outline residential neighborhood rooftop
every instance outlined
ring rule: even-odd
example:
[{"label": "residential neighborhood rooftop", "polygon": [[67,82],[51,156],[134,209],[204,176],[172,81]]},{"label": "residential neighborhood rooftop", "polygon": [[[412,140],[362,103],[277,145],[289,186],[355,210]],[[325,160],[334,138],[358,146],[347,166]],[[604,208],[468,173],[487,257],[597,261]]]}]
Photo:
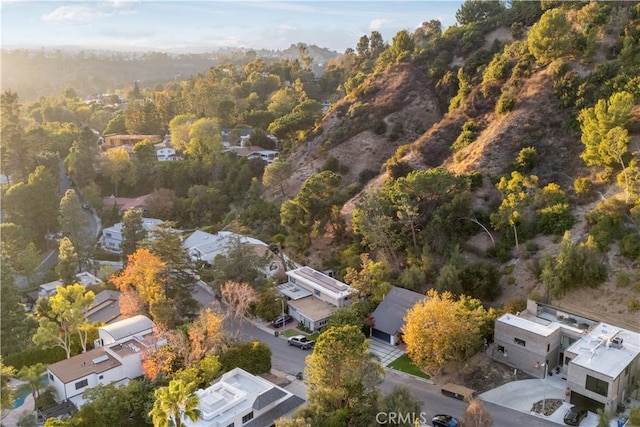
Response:
[{"label": "residential neighborhood rooftop", "polygon": [[98,374],[122,365],[120,362],[106,352],[106,348],[101,347],[80,354],[71,358],[60,361],[53,364],[49,365],[48,369],[57,377],[64,382],[68,383],[76,379],[82,378],[93,373]]},{"label": "residential neighborhood rooftop", "polygon": [[355,290],[349,286],[325,274],[306,266],[301,267],[287,272],[288,276],[295,279],[301,279],[314,288],[321,289],[326,293],[337,299],[345,297],[355,292]]},{"label": "residential neighborhood rooftop", "polygon": [[572,363],[602,374],[613,379],[617,378],[640,353],[640,334],[600,322],[597,326],[567,349],[567,351],[578,355],[572,359]]},{"label": "residential neighborhood rooftop", "polygon": [[404,323],[404,319],[406,312],[425,297],[424,295],[407,289],[397,287],[393,287],[385,296],[372,315],[374,320],[375,328],[380,330],[389,334],[394,334],[401,330]]},{"label": "residential neighborhood rooftop", "polygon": [[138,315],[125,319],[113,324],[107,325],[101,328],[101,330],[108,334],[116,341],[117,341],[126,337],[136,335],[154,327],[153,322],[147,317],[143,315]]},{"label": "residential neighborhood rooftop", "polygon": [[520,328],[541,336],[549,336],[556,330],[560,328],[560,324],[556,322],[547,322],[547,325],[542,324],[529,319],[512,314],[505,314],[498,319],[497,321],[516,327]]},{"label": "residential neighborhood rooftop", "polygon": [[305,317],[313,321],[318,321],[326,318],[332,314],[336,307],[326,302],[314,297],[310,297],[308,298],[304,298],[297,300],[288,301],[288,305],[300,312],[303,312]]}]

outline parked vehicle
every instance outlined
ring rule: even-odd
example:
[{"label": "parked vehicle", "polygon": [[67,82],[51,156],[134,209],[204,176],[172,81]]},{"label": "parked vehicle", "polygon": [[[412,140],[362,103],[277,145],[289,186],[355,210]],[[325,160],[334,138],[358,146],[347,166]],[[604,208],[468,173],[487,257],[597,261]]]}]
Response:
[{"label": "parked vehicle", "polygon": [[285,313],[284,317],[281,315],[277,317],[277,318],[273,320],[272,325],[273,327],[278,328],[283,326],[293,321],[294,320],[290,315],[286,314]]},{"label": "parked vehicle", "polygon": [[459,385],[451,383],[446,383],[441,389],[442,394],[451,397],[468,402],[476,395],[476,391],[472,389]]},{"label": "parked vehicle", "polygon": [[299,349],[305,350],[310,348],[314,345],[314,341],[310,340],[306,337],[302,335],[296,335],[298,336],[293,336],[288,339],[288,344],[291,346],[295,346],[301,348]]},{"label": "parked vehicle", "polygon": [[576,406],[572,406],[569,410],[564,417],[564,423],[571,426],[579,426],[582,420],[587,417],[587,410]]},{"label": "parked vehicle", "polygon": [[83,202],[82,207],[83,209],[88,210],[90,209],[90,206],[88,204],[84,203]]},{"label": "parked vehicle", "polygon": [[459,421],[454,417],[449,415],[440,414],[433,416],[432,423],[432,427],[459,427],[460,425]]}]

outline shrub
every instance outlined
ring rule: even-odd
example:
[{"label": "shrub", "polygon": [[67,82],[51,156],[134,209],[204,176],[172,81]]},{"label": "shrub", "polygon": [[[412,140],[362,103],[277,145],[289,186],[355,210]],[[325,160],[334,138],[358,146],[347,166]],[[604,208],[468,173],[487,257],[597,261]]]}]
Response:
[{"label": "shrub", "polygon": [[631,409],[629,416],[629,423],[633,426],[640,426],[640,408],[633,408],[635,409]]},{"label": "shrub", "polygon": [[514,163],[515,169],[523,173],[527,172],[537,165],[538,161],[538,155],[537,150],[533,147],[523,147],[520,151]]},{"label": "shrub", "polygon": [[465,175],[470,190],[473,191],[482,187],[483,185],[483,177],[481,173],[477,171],[473,171]]},{"label": "shrub", "polygon": [[520,297],[509,300],[504,304],[502,309],[504,313],[509,313],[513,314],[524,311],[527,305],[527,298]]},{"label": "shrub", "polygon": [[623,272],[619,272],[616,276],[616,287],[621,288],[625,288],[630,286],[631,284],[631,279],[627,274]]},{"label": "shrub", "polygon": [[388,162],[385,165],[387,173],[388,172],[392,179],[396,179],[407,175],[414,170],[412,166],[408,163],[404,161],[397,160]]},{"label": "shrub", "polygon": [[511,258],[511,250],[514,246],[510,243],[505,241],[500,241],[487,249],[487,255],[492,258],[500,262],[505,262]]},{"label": "shrub", "polygon": [[377,119],[373,121],[372,126],[372,130],[375,134],[380,135],[381,135],[385,134],[387,130],[387,126],[385,122],[383,120]]},{"label": "shrub", "polygon": [[627,300],[627,307],[628,311],[633,312],[640,310],[640,300],[632,296],[629,296]]},{"label": "shrub", "polygon": [[[12,366],[18,370],[25,366],[30,366],[39,363],[51,364],[65,359],[66,355],[65,350],[59,347],[45,348],[31,347],[20,352],[8,355],[3,358],[3,363],[8,366]],[[79,353],[79,348],[73,353],[74,354]]]},{"label": "shrub", "polygon": [[451,146],[451,151],[457,151],[465,147],[474,141],[477,137],[480,130],[481,129],[479,125],[472,121],[467,121],[469,122],[465,122],[462,128],[462,132],[460,134]]},{"label": "shrub", "polygon": [[594,211],[589,212],[586,216],[587,223],[590,225],[589,234],[594,243],[599,250],[604,251],[608,250],[609,245],[624,236],[624,217],[626,214],[626,205],[621,201],[612,199],[599,203]]},{"label": "shrub", "polygon": [[393,142],[397,140],[403,132],[404,132],[402,123],[396,122],[393,126],[389,135],[389,141]]},{"label": "shrub", "polygon": [[465,266],[460,272],[458,276],[460,282],[464,293],[471,296],[482,299],[492,301],[500,295],[502,290],[499,284],[499,280],[500,274],[497,268],[492,264],[485,262],[480,262]]},{"label": "shrub", "polygon": [[526,249],[528,253],[532,254],[536,253],[539,249],[539,245],[535,242],[528,242],[526,245]]},{"label": "shrub", "polygon": [[329,156],[323,165],[320,171],[330,171],[334,172],[338,174],[346,174],[348,171],[348,166],[341,164],[337,158],[333,156]]},{"label": "shrub", "polygon": [[561,234],[572,228],[575,222],[575,219],[568,204],[566,203],[561,203],[543,208],[537,211],[535,220],[536,230],[546,235]]},{"label": "shrub", "polygon": [[366,169],[362,171],[361,171],[358,176],[358,182],[362,185],[364,185],[372,179],[376,177],[379,174],[375,171],[370,169]]},{"label": "shrub", "polygon": [[258,341],[240,343],[230,348],[220,356],[220,361],[225,372],[235,368],[239,367],[253,374],[258,374],[270,372],[271,368],[271,350],[267,345]]},{"label": "shrub", "polygon": [[496,108],[495,110],[497,114],[505,114],[513,110],[515,106],[515,97],[508,92],[503,92],[496,104]]},{"label": "shrub", "polygon": [[620,253],[627,258],[631,260],[637,260],[640,256],[640,234],[633,232],[626,235],[621,239],[620,244]]},{"label": "shrub", "polygon": [[593,185],[592,181],[588,178],[584,177],[579,177],[574,180],[574,190],[577,197],[584,198],[590,198],[593,193]]}]

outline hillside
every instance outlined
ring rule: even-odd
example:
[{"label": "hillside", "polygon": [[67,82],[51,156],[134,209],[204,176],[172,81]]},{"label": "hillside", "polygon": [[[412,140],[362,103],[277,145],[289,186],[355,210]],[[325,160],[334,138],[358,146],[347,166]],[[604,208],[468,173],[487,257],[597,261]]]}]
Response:
[{"label": "hillside", "polygon": [[[580,156],[585,150],[577,117],[580,110],[594,105],[598,99],[607,99],[614,87],[602,85],[603,73],[609,73],[607,81],[627,81],[636,71],[617,69],[620,59],[610,52],[616,49],[613,32],[622,30],[623,24],[604,19],[595,50],[586,61],[579,50],[572,50],[560,61],[539,63],[528,53],[510,58],[511,62],[493,82],[486,83],[486,70],[494,65],[495,58],[516,50],[526,48],[527,40],[513,42],[506,27],[487,30],[477,49],[450,58],[449,69],[453,74],[461,68],[469,74],[471,82],[457,108],[445,108],[451,102],[442,79],[438,81],[424,71],[425,58],[416,56],[410,61],[389,65],[384,71],[370,74],[357,88],[331,107],[306,142],[297,146],[289,156],[295,171],[287,183],[289,195],[297,194],[306,179],[322,169],[324,162],[333,156],[349,168],[341,173],[343,186],[355,183],[362,171],[375,171],[377,175],[341,208],[348,227],[364,191],[375,191],[394,179],[383,165],[393,162],[406,163],[413,171],[442,167],[458,176],[478,172],[483,178],[481,186],[471,194],[474,211],[490,228],[489,215],[502,203],[496,184],[500,178],[510,174],[522,148],[532,147],[536,154],[536,161],[524,172],[537,177],[539,189],[554,183],[567,195],[574,226],[569,229],[573,243],[586,242],[595,231],[594,218],[602,201],[617,199],[624,205],[624,192],[613,176],[606,177],[601,168],[588,167]],[[640,294],[638,261],[622,255],[619,241],[613,239],[599,254],[608,272],[606,280],[599,287],[587,288],[580,285],[553,298],[553,303],[591,317],[598,317],[632,328],[638,327],[628,316],[637,316],[635,302]],[[541,261],[548,255],[555,259],[562,245],[561,232],[554,237],[538,233],[524,237],[519,250],[510,249],[509,256],[498,258],[488,253],[493,241],[479,228],[463,244],[463,256],[470,262],[490,262],[504,272],[500,282],[503,294],[491,304],[499,305],[525,297],[543,298],[546,290],[539,277]],[[619,89],[635,91],[636,103],[627,126],[630,138],[628,160],[638,155],[640,134],[637,124],[639,87],[636,80],[626,85],[616,84]],[[327,235],[312,242],[307,262],[332,266],[326,262],[341,249],[330,243]],[[451,148],[467,122],[476,124],[478,129],[471,141],[455,151]],[[593,195],[586,198],[575,193],[574,182],[580,176],[593,182]],[[621,222],[622,235],[639,233],[632,211]],[[497,111],[506,92],[514,100],[507,111]],[[389,130],[398,122],[404,132],[392,142]],[[492,237],[499,245],[509,234],[493,228]],[[575,28],[581,28],[574,10],[567,13]],[[526,211],[526,221],[534,222],[536,206]],[[558,94],[562,89],[573,92],[569,102]],[[377,121],[385,122],[385,132],[376,132]],[[420,289],[434,286],[435,276]],[[410,254],[405,262],[408,267],[412,262]]]}]

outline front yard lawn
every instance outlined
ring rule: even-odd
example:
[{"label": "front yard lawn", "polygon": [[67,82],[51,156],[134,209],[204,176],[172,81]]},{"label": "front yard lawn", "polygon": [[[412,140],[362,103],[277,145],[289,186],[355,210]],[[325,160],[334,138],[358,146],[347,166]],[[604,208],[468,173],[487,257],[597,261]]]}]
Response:
[{"label": "front yard lawn", "polygon": [[404,354],[403,355],[388,365],[389,368],[395,369],[406,373],[412,375],[427,379],[431,377],[420,369],[412,363],[408,355]]}]

